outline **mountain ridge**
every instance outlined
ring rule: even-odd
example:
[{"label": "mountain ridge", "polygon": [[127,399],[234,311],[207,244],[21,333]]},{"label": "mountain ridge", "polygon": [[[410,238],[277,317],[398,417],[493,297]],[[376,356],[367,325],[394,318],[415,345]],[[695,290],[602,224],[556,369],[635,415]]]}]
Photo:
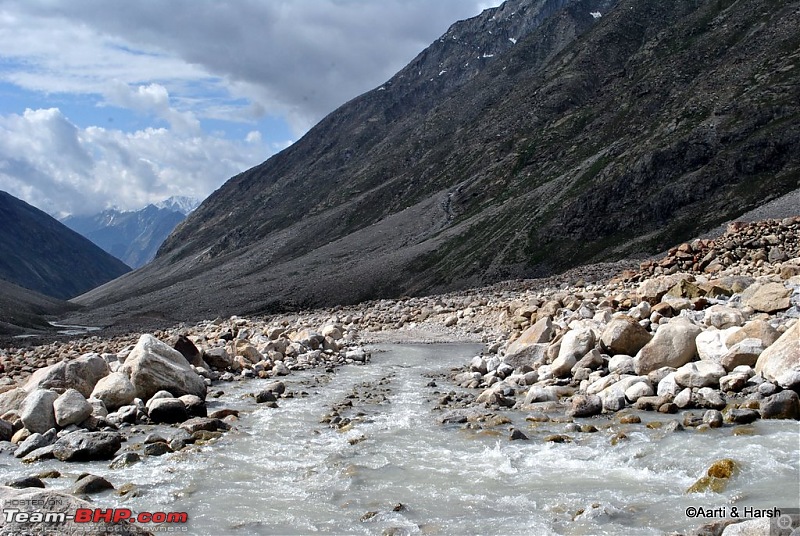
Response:
[{"label": "mountain ridge", "polygon": [[[800,143],[797,72],[800,65],[799,2],[727,1],[708,3],[681,0],[668,5],[627,1],[526,2],[519,0],[457,24],[447,31],[472,44],[482,25],[508,9],[535,22],[512,45],[492,56],[479,72],[462,73],[452,86],[446,83],[449,72],[402,86],[413,71],[408,67],[390,80],[403,90],[393,94],[388,83],[343,105],[288,149],[228,181],[171,234],[145,272],[126,276],[77,299],[118,319],[131,311],[154,309],[177,318],[214,312],[262,312],[282,307],[353,302],[372,298],[439,292],[513,278],[548,274],[582,263],[655,252],[800,187],[800,161],[791,149]],[[410,63],[430,58],[427,73],[440,68],[435,44]],[[456,66],[468,56],[452,53]],[[127,313],[113,303],[123,299]],[[479,50],[466,47],[471,59]]]}]

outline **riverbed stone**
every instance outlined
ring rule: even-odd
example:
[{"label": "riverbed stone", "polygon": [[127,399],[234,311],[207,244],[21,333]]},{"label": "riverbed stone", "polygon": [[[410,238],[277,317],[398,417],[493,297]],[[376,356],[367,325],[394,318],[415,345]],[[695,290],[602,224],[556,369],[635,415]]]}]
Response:
[{"label": "riverbed stone", "polygon": [[738,328],[728,328],[724,330],[710,329],[699,334],[696,338],[696,343],[698,355],[701,360],[706,361],[719,362],[721,358],[728,350],[725,342],[730,335],[739,329]]},{"label": "riverbed stone", "polygon": [[503,358],[504,362],[517,369],[526,366],[532,369],[545,362],[547,354],[546,354],[549,344],[544,343],[525,345],[525,347],[515,351],[514,353],[507,353]]},{"label": "riverbed stone", "polygon": [[785,388],[794,387],[793,382],[800,370],[800,320],[780,336],[777,341],[762,352],[755,365],[755,371],[766,379],[777,383]]},{"label": "riverbed stone", "polygon": [[75,495],[82,495],[98,493],[110,489],[114,489],[114,486],[106,479],[97,475],[87,474],[81,476],[76,482],[71,489],[71,493]]},{"label": "riverbed stone", "polygon": [[675,380],[678,385],[684,387],[697,387],[718,386],[720,378],[726,374],[725,368],[721,364],[705,361],[699,361],[686,364],[678,368],[675,373]]},{"label": "riverbed stone", "polygon": [[234,360],[225,347],[214,347],[205,349],[203,353],[203,359],[213,370],[224,371],[234,368]]},{"label": "riverbed stone", "polygon": [[160,423],[166,423],[170,424],[183,422],[189,418],[188,413],[184,404],[180,399],[174,398],[161,398],[149,401],[148,415],[153,422]]},{"label": "riverbed stone", "polygon": [[29,394],[29,392],[21,387],[9,389],[9,390],[0,394],[0,416],[10,411],[16,411],[20,409],[25,399]]},{"label": "riverbed stone", "polygon": [[603,408],[603,404],[601,398],[597,395],[576,395],[572,397],[571,406],[567,412],[568,416],[575,417],[587,417],[601,413]]},{"label": "riverbed stone", "polygon": [[698,407],[720,410],[724,409],[728,405],[725,397],[721,394],[719,390],[708,387],[701,387],[694,394],[693,392]]},{"label": "riverbed stone", "polygon": [[216,418],[195,417],[187,420],[180,424],[179,428],[191,434],[199,430],[216,431],[226,431],[230,429],[230,426],[223,420]]},{"label": "riverbed stone", "polygon": [[800,420],[800,399],[795,391],[786,390],[767,397],[760,402],[760,411],[762,419],[789,419]]},{"label": "riverbed stone", "polygon": [[758,283],[750,286],[746,291],[742,293],[742,301],[748,306],[757,311],[768,313],[773,313],[790,308],[790,304],[791,289],[786,288],[782,283],[771,283],[762,284]]},{"label": "riverbed stone", "polygon": [[20,417],[25,428],[33,432],[43,433],[52,428],[56,427],[55,413],[52,405],[59,395],[54,391],[47,389],[34,389],[26,398],[20,410]]},{"label": "riverbed stone", "polygon": [[56,432],[54,428],[44,433],[33,433],[20,443],[14,453],[14,457],[18,458],[22,458],[36,450],[50,445],[56,441]]},{"label": "riverbed stone", "polygon": [[137,395],[137,391],[127,375],[121,372],[113,372],[98,381],[91,394],[91,397],[102,401],[105,406],[109,411],[113,411],[123,406],[131,404]]},{"label": "riverbed stone", "polygon": [[748,322],[742,327],[734,332],[726,339],[725,343],[727,347],[731,347],[745,339],[750,338],[760,339],[764,347],[768,347],[780,338],[780,332],[766,321],[762,319],[755,319]]},{"label": "riverbed stone", "polygon": [[197,347],[187,336],[180,334],[173,345],[174,349],[181,353],[186,360],[192,365],[196,367],[206,367],[206,364],[203,359],[201,351]]},{"label": "riverbed stone", "polygon": [[198,375],[180,353],[151,335],[146,334],[141,337],[120,370],[127,375],[136,390],[137,397],[147,400],[159,390],[167,390],[175,396],[190,394],[205,398],[206,393],[206,385],[202,377]]},{"label": "riverbed stone", "polygon": [[623,354],[633,356],[652,339],[652,335],[634,319],[628,316],[621,316],[611,320],[603,331],[600,337],[601,346],[605,349],[612,355]]},{"label": "riverbed stone", "polygon": [[724,305],[714,305],[705,310],[704,323],[707,326],[719,329],[724,329],[742,326],[745,320],[744,315],[739,309]]},{"label": "riverbed stone", "polygon": [[736,367],[742,365],[755,366],[759,356],[764,351],[765,347],[762,341],[757,338],[746,338],[730,347],[726,353],[720,359],[720,363],[726,370],[731,371]]},{"label": "riverbed stone", "polygon": [[625,398],[631,403],[635,403],[642,397],[650,397],[654,395],[654,391],[652,386],[649,382],[643,381],[633,384],[624,391]]},{"label": "riverbed stone", "polygon": [[701,328],[690,321],[682,318],[671,319],[667,324],[660,326],[653,339],[640,350],[635,357],[634,362],[636,374],[643,375],[664,366],[679,367],[692,360],[697,354],[695,339],[702,332]]},{"label": "riverbed stone", "polygon": [[55,442],[53,453],[56,458],[62,461],[79,461],[108,460],[112,459],[121,446],[122,435],[116,432],[73,432],[62,437]]},{"label": "riverbed stone", "polygon": [[535,344],[548,344],[554,335],[552,319],[548,316],[544,316],[523,332],[520,337],[510,344],[506,350],[506,355],[513,355]]},{"label": "riverbed stone", "polygon": [[106,360],[98,353],[88,353],[70,361],[64,361],[38,370],[31,375],[24,387],[29,392],[36,389],[53,389],[61,391],[71,388],[78,390],[85,397],[89,397],[96,383],[110,372]]},{"label": "riverbed stone", "polygon": [[56,421],[59,427],[65,427],[71,424],[79,424],[88,418],[92,413],[92,406],[80,392],[74,389],[67,389],[64,393],[57,398],[53,403],[53,407]]}]

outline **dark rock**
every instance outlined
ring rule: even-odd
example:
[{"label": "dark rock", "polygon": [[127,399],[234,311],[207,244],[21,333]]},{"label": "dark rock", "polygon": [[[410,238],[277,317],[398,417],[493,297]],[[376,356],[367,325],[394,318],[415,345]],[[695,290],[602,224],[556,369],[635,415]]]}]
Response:
[{"label": "dark rock", "polygon": [[112,459],[121,446],[122,438],[121,434],[114,432],[73,432],[57,440],[54,446],[53,455],[61,461],[81,461],[104,460]]},{"label": "dark rock", "polygon": [[46,487],[43,481],[39,477],[35,476],[28,476],[15,479],[8,482],[4,485],[18,489],[35,487],[40,488],[44,488]]},{"label": "dark rock", "polygon": [[218,431],[218,430],[225,431],[229,430],[230,426],[225,422],[219,419],[211,418],[196,417],[186,421],[179,425],[180,428],[191,434],[199,430]]},{"label": "dark rock", "polygon": [[87,475],[80,477],[72,488],[70,492],[76,495],[81,495],[97,493],[110,489],[114,489],[114,487],[109,481],[102,477],[95,475],[87,474]]},{"label": "dark rock", "polygon": [[800,420],[800,398],[796,392],[787,390],[767,397],[760,402],[760,411],[762,419],[789,419]]},{"label": "dark rock", "polygon": [[158,423],[177,423],[182,422],[188,419],[189,415],[184,404],[180,399],[172,398],[162,398],[151,401],[148,415],[153,422]]},{"label": "dark rock", "polygon": [[523,432],[516,428],[513,428],[509,437],[509,440],[527,440],[529,439]]},{"label": "dark rock", "polygon": [[256,394],[255,399],[257,403],[276,402],[277,398],[274,392],[269,390],[263,390]]},{"label": "dark rock", "polygon": [[130,466],[141,461],[140,455],[134,452],[125,452],[114,458],[109,467],[113,469],[118,469]]},{"label": "dark rock", "polygon": [[568,416],[577,417],[586,417],[598,414],[602,412],[602,401],[600,397],[596,395],[575,395],[572,399],[572,403],[571,408],[567,411]]},{"label": "dark rock", "polygon": [[731,409],[727,414],[727,418],[728,422],[736,424],[748,424],[756,421],[759,417],[759,412],[751,409]]},{"label": "dark rock", "polygon": [[146,444],[143,450],[143,454],[150,456],[161,456],[168,453],[172,452],[171,447],[165,442],[154,442],[156,443]]},{"label": "dark rock", "polygon": [[189,338],[184,335],[179,335],[173,346],[174,349],[181,353],[186,360],[192,365],[199,367],[205,367],[206,365],[202,358],[200,350],[196,346]]}]

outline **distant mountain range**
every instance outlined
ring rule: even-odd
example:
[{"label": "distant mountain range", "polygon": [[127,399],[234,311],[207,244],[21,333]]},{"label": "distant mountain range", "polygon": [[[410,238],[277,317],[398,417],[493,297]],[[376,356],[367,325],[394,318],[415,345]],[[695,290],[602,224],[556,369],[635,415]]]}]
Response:
[{"label": "distant mountain range", "polygon": [[[105,252],[86,238],[68,228],[44,212],[0,190],[0,279],[17,286],[63,300],[74,297],[129,271],[129,267],[120,260]],[[34,302],[42,302],[39,298],[31,297]],[[22,295],[21,291],[15,290],[14,295]]]},{"label": "distant mountain range", "polygon": [[155,204],[151,204],[137,211],[123,211],[111,209],[92,215],[67,216],[61,220],[63,224],[87,238],[107,252],[121,260],[134,269],[141,267],[151,261],[155,256],[158,249],[167,237],[181,221],[198,206],[199,202],[195,199],[183,196],[173,196],[166,200]]},{"label": "distant mountain range", "polygon": [[631,0],[512,0],[452,27],[386,83],[342,105],[291,146],[257,166],[234,177],[215,192],[170,235],[152,263],[78,298],[89,321],[124,322],[136,315],[176,321],[230,314],[258,314],[285,308],[344,303],[465,288],[500,280],[551,274],[574,265],[660,251],[800,187],[800,2],[785,0],[651,1]]}]

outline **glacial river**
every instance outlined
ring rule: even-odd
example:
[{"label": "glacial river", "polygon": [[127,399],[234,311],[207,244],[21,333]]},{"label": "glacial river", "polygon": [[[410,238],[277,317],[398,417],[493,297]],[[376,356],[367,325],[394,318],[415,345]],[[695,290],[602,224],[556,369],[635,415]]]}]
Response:
[{"label": "glacial river", "polygon": [[[495,534],[646,535],[685,531],[712,520],[686,517],[687,508],[727,509],[797,507],[800,482],[800,422],[761,421],[743,428],[748,435],[734,435],[732,427],[700,432],[692,430],[671,433],[639,424],[621,425],[606,418],[580,420],[597,426],[599,433],[569,433],[573,442],[556,444],[543,441],[545,435],[565,432],[565,424],[526,422],[527,412],[504,412],[531,440],[509,441],[508,423],[491,432],[462,429],[463,425],[439,425],[439,411],[431,411],[440,395],[454,388],[444,380],[436,377],[437,387],[427,387],[433,374],[467,363],[481,346],[463,345],[392,345],[376,348],[368,365],[344,367],[329,375],[320,370],[295,373],[286,379],[288,389],[305,395],[281,400],[275,410],[258,405],[245,394],[256,392],[266,379],[218,385],[226,393],[208,406],[240,409],[241,416],[234,429],[215,443],[160,457],[152,457],[125,469],[110,470],[107,462],[66,464],[51,460],[27,467],[6,455],[0,456],[0,477],[3,481],[53,468],[62,472],[63,478],[46,480],[49,488],[69,487],[77,474],[86,471],[107,477],[116,487],[132,482],[140,489],[137,497],[117,497],[112,491],[92,497],[99,507],[124,507],[139,511],[189,512],[187,534],[198,535],[339,534]],[[685,494],[687,489],[703,474],[712,462],[731,457],[742,467],[722,493]],[[333,405],[344,401],[354,390],[384,395],[365,404],[351,398],[353,414],[362,413],[353,425],[341,431],[320,422]],[[676,417],[648,413],[644,418],[667,421]],[[622,430],[628,438],[612,446],[611,438]]]}]

